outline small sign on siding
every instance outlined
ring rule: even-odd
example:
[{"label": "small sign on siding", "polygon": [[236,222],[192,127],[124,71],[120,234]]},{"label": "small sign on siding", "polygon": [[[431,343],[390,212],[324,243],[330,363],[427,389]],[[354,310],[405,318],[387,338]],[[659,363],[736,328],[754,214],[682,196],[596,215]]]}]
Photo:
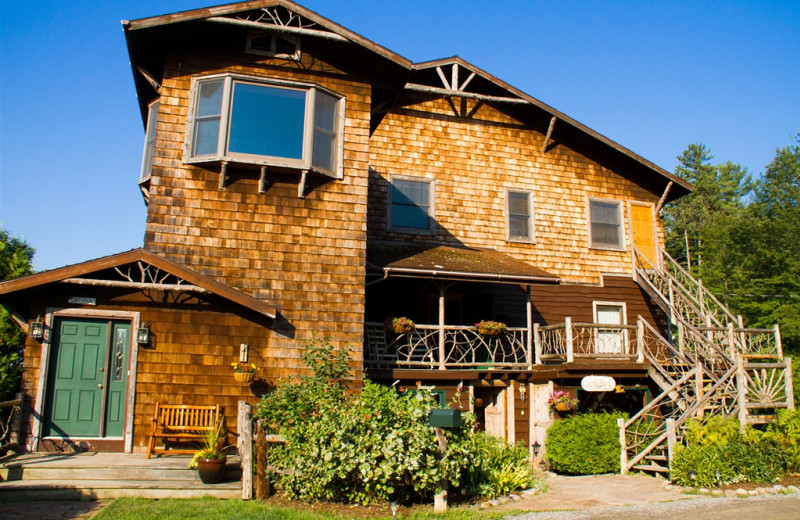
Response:
[{"label": "small sign on siding", "polygon": [[581,380],[581,386],[583,390],[590,392],[605,392],[614,390],[616,386],[615,379],[609,376],[590,375],[585,377]]},{"label": "small sign on siding", "polygon": [[72,304],[83,305],[89,305],[96,306],[96,298],[70,296],[68,299],[68,303]]}]

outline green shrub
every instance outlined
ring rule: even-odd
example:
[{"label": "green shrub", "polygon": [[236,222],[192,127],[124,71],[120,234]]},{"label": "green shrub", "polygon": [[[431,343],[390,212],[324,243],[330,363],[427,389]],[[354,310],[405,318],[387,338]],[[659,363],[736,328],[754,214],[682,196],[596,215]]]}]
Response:
[{"label": "green shrub", "polygon": [[488,498],[492,498],[509,493],[518,489],[526,489],[534,486],[537,482],[533,475],[528,452],[524,446],[511,445],[500,439],[491,436],[483,432],[477,432],[472,436],[470,450],[474,457],[471,464],[467,469],[464,481],[471,494]]},{"label": "green shrub", "polygon": [[[779,431],[783,428],[790,431],[794,426],[791,418],[787,416],[782,423],[772,427],[772,431],[761,432],[750,427],[741,432],[738,421],[732,418],[726,419],[712,417],[704,424],[694,420],[687,424],[686,435],[687,445],[678,447],[673,458],[671,469],[671,479],[681,485],[686,485],[707,487],[739,482],[770,483],[779,479],[790,465],[790,453],[781,442],[787,438]],[[693,469],[696,478],[691,479],[689,474]]]},{"label": "green shrub", "polygon": [[778,411],[776,420],[769,424],[765,433],[765,437],[782,446],[785,451],[787,468],[787,471],[794,472],[800,472],[800,414],[795,410],[784,409]]},{"label": "green shrub", "polygon": [[627,415],[622,413],[588,413],[571,416],[548,427],[546,445],[546,460],[556,472],[578,475],[620,472],[620,457],[619,430],[616,420]]},{"label": "green shrub", "polygon": [[[418,392],[401,395],[395,390],[365,380],[361,394],[352,395],[345,392],[346,360],[326,342],[313,341],[306,345],[305,363],[311,368],[312,374],[281,381],[274,392],[264,397],[257,409],[256,416],[265,420],[270,430],[285,436],[287,443],[270,450],[270,464],[280,468],[294,470],[291,474],[278,476],[279,484],[288,496],[308,500],[331,500],[362,503],[391,500],[403,501],[430,497],[437,492],[441,481],[446,478],[452,486],[459,487],[470,466],[484,467],[478,447],[482,445],[473,432],[474,416],[464,413],[464,427],[445,431],[449,446],[444,457],[439,453],[434,430],[426,424],[429,411],[438,404],[430,393]],[[520,453],[512,448],[490,451],[497,460],[507,463],[500,471],[490,471],[473,481],[475,489],[484,489],[485,485],[504,490],[528,481],[517,468]]]}]

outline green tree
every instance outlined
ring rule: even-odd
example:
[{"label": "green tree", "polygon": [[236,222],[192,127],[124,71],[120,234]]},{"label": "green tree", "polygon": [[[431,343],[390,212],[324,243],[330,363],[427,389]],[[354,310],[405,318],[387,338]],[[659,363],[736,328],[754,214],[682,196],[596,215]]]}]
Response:
[{"label": "green tree", "polygon": [[[22,368],[22,357],[24,345],[25,335],[19,326],[12,320],[9,310],[4,307],[0,307],[0,401],[10,399],[19,387]],[[22,239],[13,236],[0,227],[0,280],[7,280],[32,273],[32,260],[34,253],[34,249]]]}]

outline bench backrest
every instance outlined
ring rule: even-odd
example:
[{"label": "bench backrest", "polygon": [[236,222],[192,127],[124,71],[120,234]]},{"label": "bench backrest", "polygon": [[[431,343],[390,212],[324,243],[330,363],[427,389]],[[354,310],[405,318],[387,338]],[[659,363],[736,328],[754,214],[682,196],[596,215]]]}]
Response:
[{"label": "bench backrest", "polygon": [[160,427],[171,430],[190,431],[209,431],[215,428],[220,418],[219,405],[209,406],[173,405],[164,405],[157,403],[156,407],[155,420]]}]

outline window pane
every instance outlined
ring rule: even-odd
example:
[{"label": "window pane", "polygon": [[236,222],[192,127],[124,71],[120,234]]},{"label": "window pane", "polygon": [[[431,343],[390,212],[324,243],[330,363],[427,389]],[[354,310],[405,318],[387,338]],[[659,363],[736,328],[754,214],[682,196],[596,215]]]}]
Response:
[{"label": "window pane", "polygon": [[398,227],[420,229],[429,229],[429,221],[427,211],[423,208],[417,206],[399,205],[393,205],[392,210],[392,227]]},{"label": "window pane", "polygon": [[223,88],[223,80],[217,80],[213,81],[207,81],[200,84],[199,95],[197,110],[197,116],[202,117],[212,115],[219,115],[221,112]]},{"label": "window pane", "polygon": [[195,125],[195,142],[193,155],[213,155],[217,153],[218,148],[219,130],[220,122],[218,118],[215,119],[196,120]]},{"label": "window pane", "polygon": [[145,142],[145,147],[143,155],[142,169],[141,171],[140,180],[143,181],[151,177],[155,138],[157,122],[157,118],[159,103],[155,102],[149,107]]},{"label": "window pane", "polygon": [[509,220],[509,232],[510,236],[515,237],[521,237],[528,238],[530,237],[529,230],[529,221],[528,217],[521,217],[512,215]]},{"label": "window pane", "polygon": [[591,241],[592,245],[601,245],[618,247],[622,247],[621,232],[621,224],[618,203],[610,203],[595,201],[590,201],[591,235]]},{"label": "window pane", "polygon": [[338,100],[332,96],[319,91],[317,91],[315,105],[315,126],[329,131],[334,133],[335,129],[336,111]]},{"label": "window pane", "polygon": [[334,159],[333,154],[335,141],[333,136],[319,131],[315,131],[313,143],[312,165],[332,172],[334,168]]},{"label": "window pane", "polygon": [[528,217],[529,213],[529,193],[523,193],[509,192],[509,214]]},{"label": "window pane", "polygon": [[303,142],[305,122],[305,111],[306,91],[302,91],[240,83],[234,83],[234,88],[231,112],[228,148],[229,152],[296,159],[303,159]]},{"label": "window pane", "polygon": [[423,206],[429,206],[429,182],[423,182],[404,180],[393,180],[393,194],[392,196],[393,204],[405,204]]}]

